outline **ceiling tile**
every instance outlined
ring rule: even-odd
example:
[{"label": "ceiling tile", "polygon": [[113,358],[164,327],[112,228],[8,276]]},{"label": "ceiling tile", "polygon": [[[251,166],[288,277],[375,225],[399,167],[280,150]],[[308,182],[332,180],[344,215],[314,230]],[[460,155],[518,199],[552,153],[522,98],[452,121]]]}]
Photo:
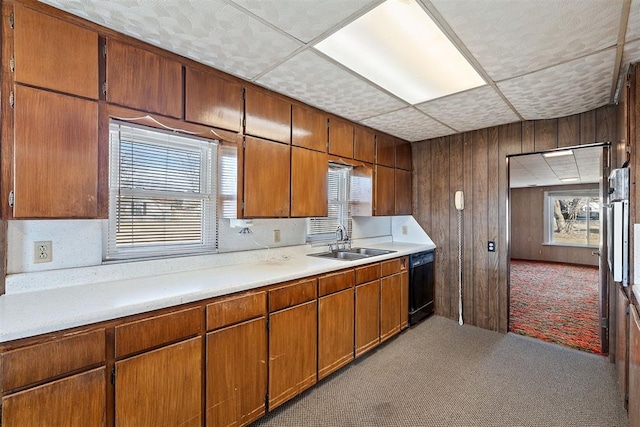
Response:
[{"label": "ceiling tile", "polygon": [[608,104],[611,90],[613,67],[616,52],[614,48],[599,53],[504,82],[498,83],[499,88],[512,104],[526,120],[546,119],[566,116],[583,112]]},{"label": "ceiling tile", "polygon": [[624,47],[622,63],[626,65],[640,61],[640,39],[636,41],[631,43],[626,43]]},{"label": "ceiling tile", "polygon": [[509,123],[519,121],[517,116],[492,87],[488,86],[483,87],[441,98],[415,106],[419,109],[460,132]]},{"label": "ceiling tile", "polygon": [[407,104],[381,91],[312,51],[306,51],[299,54],[262,76],[257,82],[278,92],[292,97],[306,103],[355,121],[401,108]]},{"label": "ceiling tile", "polygon": [[631,5],[630,12],[628,20],[627,29],[625,40],[630,41],[640,39],[640,0],[631,0]]},{"label": "ceiling tile", "polygon": [[41,0],[44,2],[123,33],[238,76],[250,79],[279,62],[302,45],[256,19],[252,18],[235,7],[221,0],[193,0],[188,2],[167,0]]},{"label": "ceiling tile", "polygon": [[334,0],[312,1],[288,0],[273,0],[269,1],[259,0],[230,0],[237,4],[287,33],[306,43],[322,34],[361,9],[380,2],[380,0]]},{"label": "ceiling tile", "polygon": [[409,141],[418,141],[452,134],[456,132],[432,119],[412,107],[408,107],[403,109],[361,121],[363,124],[388,133]]},{"label": "ceiling tile", "polygon": [[547,0],[525,1],[497,0],[430,0],[458,36],[495,82],[579,57],[611,46],[616,45],[623,0]]}]

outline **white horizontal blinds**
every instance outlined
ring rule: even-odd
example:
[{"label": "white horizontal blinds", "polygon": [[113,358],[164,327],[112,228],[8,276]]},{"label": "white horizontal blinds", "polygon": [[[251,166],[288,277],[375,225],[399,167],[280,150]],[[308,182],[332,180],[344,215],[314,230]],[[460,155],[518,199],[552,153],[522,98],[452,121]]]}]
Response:
[{"label": "white horizontal blinds", "polygon": [[336,230],[339,225],[344,225],[351,234],[351,220],[349,200],[350,200],[350,183],[351,167],[331,164],[330,163],[327,176],[328,206],[328,216],[321,218],[310,218],[308,222],[308,228],[307,232],[309,240],[330,240],[335,239],[335,234]]},{"label": "white horizontal blinds", "polygon": [[218,158],[219,163],[218,172],[219,177],[218,192],[219,196],[218,211],[219,217],[224,218],[237,218],[237,162],[238,158],[236,145],[219,145]]},{"label": "white horizontal blinds", "polygon": [[131,258],[212,251],[216,249],[215,211],[216,205],[214,175],[216,150],[213,141],[112,121],[110,125],[110,147],[111,151],[109,225],[107,259]]}]

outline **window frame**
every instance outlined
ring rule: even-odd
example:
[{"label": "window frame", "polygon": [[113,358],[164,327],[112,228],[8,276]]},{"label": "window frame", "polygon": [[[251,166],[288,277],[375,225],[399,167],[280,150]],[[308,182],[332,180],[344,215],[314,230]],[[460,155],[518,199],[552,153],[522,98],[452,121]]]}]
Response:
[{"label": "window frame", "polygon": [[[110,117],[109,124],[109,169],[108,218],[105,222],[103,257],[103,262],[118,261],[139,260],[193,255],[217,253],[218,215],[218,154],[219,140],[204,138],[185,132],[161,129],[129,122]],[[201,201],[202,205],[201,209],[200,242],[176,243],[164,241],[146,244],[141,243],[137,244],[123,245],[117,243],[117,229],[119,216],[118,204],[122,197],[131,199],[142,198],[162,200],[159,205],[170,200],[177,201]],[[182,150],[199,153],[199,192],[173,191],[161,189],[125,188],[121,185],[121,142],[128,140],[122,137],[122,129],[138,132],[136,137],[129,136],[129,144],[141,143],[163,149]],[[154,136],[147,141],[142,135],[147,133]],[[114,139],[114,133],[119,135]]]},{"label": "window frame", "polygon": [[[307,219],[307,226],[306,239],[307,243],[316,244],[331,242],[336,240],[336,230],[339,225],[344,225],[349,236],[351,236],[352,224],[352,203],[350,195],[351,191],[351,178],[353,167],[349,165],[345,165],[337,163],[329,162],[327,170],[327,195],[328,213],[327,217],[312,217]],[[339,184],[342,188],[337,189],[338,198],[334,200],[330,199],[332,192],[332,188],[330,176],[332,171],[338,171],[345,176],[340,178]],[[337,208],[338,217],[331,216],[332,208]],[[335,228],[331,229],[330,224],[334,220],[338,222]],[[313,228],[319,228],[325,230],[313,232]]]},{"label": "window frame", "polygon": [[[596,188],[592,189],[560,190],[544,191],[544,245],[551,246],[593,248],[599,248],[602,237],[602,222],[601,222],[603,206],[602,199],[599,189]],[[599,215],[599,229],[598,238],[595,243],[591,241],[590,237],[593,233],[590,232],[589,224],[593,221],[590,217],[592,211],[587,204],[586,221],[587,225],[586,237],[587,243],[583,244],[579,243],[573,243],[559,242],[554,240],[553,213],[553,201],[559,198],[600,198],[600,203],[598,211]]]}]

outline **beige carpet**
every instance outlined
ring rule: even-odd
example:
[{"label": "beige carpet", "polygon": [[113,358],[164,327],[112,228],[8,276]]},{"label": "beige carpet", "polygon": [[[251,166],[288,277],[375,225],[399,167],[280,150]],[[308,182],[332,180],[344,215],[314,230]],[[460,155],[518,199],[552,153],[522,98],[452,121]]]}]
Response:
[{"label": "beige carpet", "polygon": [[322,381],[314,387],[256,422],[256,426],[557,426],[628,426],[627,416],[617,391],[615,368],[606,358],[538,341],[510,333],[505,335],[465,325],[461,327],[455,322],[441,317],[432,317]]}]

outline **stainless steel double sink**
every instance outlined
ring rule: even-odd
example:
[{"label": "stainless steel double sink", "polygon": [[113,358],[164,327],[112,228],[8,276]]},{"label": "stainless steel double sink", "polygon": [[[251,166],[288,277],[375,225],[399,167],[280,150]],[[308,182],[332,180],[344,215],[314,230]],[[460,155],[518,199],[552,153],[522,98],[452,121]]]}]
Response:
[{"label": "stainless steel double sink", "polygon": [[327,252],[308,254],[310,256],[333,259],[349,261],[367,258],[380,255],[383,255],[396,252],[397,251],[379,249],[367,248],[353,248],[346,250],[336,250]]}]

